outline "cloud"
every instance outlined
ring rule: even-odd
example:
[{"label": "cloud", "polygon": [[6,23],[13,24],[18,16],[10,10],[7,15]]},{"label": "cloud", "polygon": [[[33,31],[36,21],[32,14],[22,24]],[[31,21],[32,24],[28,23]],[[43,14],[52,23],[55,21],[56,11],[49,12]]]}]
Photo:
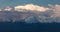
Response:
[{"label": "cloud", "polygon": [[50,8],[48,8],[41,6],[36,5],[32,4],[25,4],[27,5],[17,6],[13,7],[16,8],[14,9],[18,11],[25,10],[37,11],[43,12],[48,10]]},{"label": "cloud", "polygon": [[54,14],[55,12],[55,16],[60,16],[60,5],[55,5],[55,6],[54,10],[55,8]]},{"label": "cloud", "polygon": [[51,9],[56,11],[59,10],[60,10],[60,5],[56,4],[55,5],[49,4],[48,5],[50,9],[51,7]]},{"label": "cloud", "polygon": [[55,17],[60,17],[60,5],[56,4],[57,5],[53,5],[49,4],[50,9],[54,11],[53,12],[52,16]]},{"label": "cloud", "polygon": [[3,10],[7,11],[11,11],[13,9],[9,6],[8,6]]}]

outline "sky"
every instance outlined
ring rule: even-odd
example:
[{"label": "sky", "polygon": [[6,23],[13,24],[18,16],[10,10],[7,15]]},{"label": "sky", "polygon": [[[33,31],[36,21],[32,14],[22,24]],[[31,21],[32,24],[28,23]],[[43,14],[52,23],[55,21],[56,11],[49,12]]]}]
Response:
[{"label": "sky", "polygon": [[3,8],[7,6],[12,6],[13,7],[19,5],[30,4],[31,3],[36,5],[47,6],[49,4],[60,4],[60,0],[0,0],[0,7]]}]

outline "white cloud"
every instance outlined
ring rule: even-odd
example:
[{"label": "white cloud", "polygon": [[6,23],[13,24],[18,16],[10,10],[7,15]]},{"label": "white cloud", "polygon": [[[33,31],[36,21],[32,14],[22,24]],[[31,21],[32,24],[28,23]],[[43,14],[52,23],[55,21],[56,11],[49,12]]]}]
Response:
[{"label": "white cloud", "polygon": [[27,10],[36,11],[44,12],[48,10],[50,8],[48,8],[41,6],[36,5],[32,4],[25,4],[27,5],[17,6],[16,5],[15,10],[19,11],[23,10]]},{"label": "white cloud", "polygon": [[7,11],[11,11],[12,9],[12,8],[8,6],[3,10]]}]

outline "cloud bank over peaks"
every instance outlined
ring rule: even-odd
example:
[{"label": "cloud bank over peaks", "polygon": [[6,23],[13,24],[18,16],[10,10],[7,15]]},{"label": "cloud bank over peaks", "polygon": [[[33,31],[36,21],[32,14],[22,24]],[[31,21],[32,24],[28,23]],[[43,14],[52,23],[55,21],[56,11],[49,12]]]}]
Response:
[{"label": "cloud bank over peaks", "polygon": [[[22,5],[16,6],[13,8],[9,6],[8,6],[3,10],[5,11],[12,11],[12,10],[20,12],[31,11],[35,11],[42,12],[46,12],[46,13],[51,15],[51,17],[55,17],[60,16],[60,5],[56,4],[55,5],[49,4],[47,5],[50,7],[46,7],[33,4],[24,4],[26,5]],[[3,9],[0,9],[1,12],[2,10]],[[50,12],[47,12],[48,11]]]},{"label": "cloud bank over peaks", "polygon": [[24,10],[28,10],[35,11],[44,12],[50,9],[42,6],[40,6],[32,4],[25,4],[27,5],[17,6],[13,7],[15,8],[15,10],[19,11]]},{"label": "cloud bank over peaks", "polygon": [[[6,8],[2,10],[10,11],[13,9],[13,10],[17,11],[21,11],[25,10],[30,11],[28,10],[32,11],[36,11],[43,12],[51,10],[55,11],[59,11],[60,9],[60,5],[56,4],[57,5],[48,4],[49,7],[46,7],[33,4],[24,4],[26,5],[22,5],[16,6],[13,8],[9,6],[5,7]],[[2,9],[0,9],[1,12]]]}]

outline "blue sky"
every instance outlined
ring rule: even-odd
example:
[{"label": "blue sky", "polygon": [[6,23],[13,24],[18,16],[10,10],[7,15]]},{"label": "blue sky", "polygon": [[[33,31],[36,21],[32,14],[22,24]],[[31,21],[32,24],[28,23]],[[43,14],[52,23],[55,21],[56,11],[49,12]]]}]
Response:
[{"label": "blue sky", "polygon": [[0,0],[0,7],[12,6],[22,5],[25,4],[30,4],[30,3],[39,5],[46,6],[49,4],[60,4],[60,0]]}]

